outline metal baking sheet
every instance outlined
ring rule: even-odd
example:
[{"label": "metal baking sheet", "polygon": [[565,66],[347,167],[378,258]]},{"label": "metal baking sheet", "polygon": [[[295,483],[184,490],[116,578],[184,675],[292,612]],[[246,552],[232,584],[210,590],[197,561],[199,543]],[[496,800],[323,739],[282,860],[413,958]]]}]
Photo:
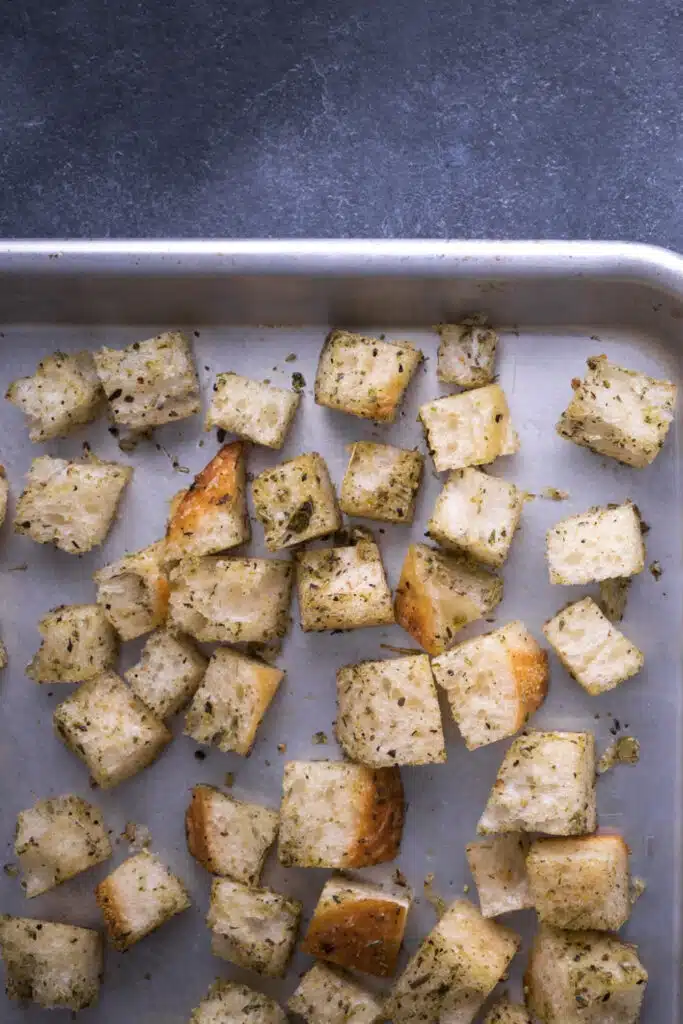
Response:
[{"label": "metal baking sheet", "polygon": [[[569,444],[556,435],[553,427],[570,394],[570,378],[582,374],[586,357],[599,352],[654,375],[680,380],[683,261],[668,252],[632,246],[540,243],[49,243],[0,245],[0,320],[3,392],[10,380],[31,372],[40,357],[56,349],[125,345],[169,327],[184,327],[193,335],[205,403],[216,372],[230,369],[288,386],[295,371],[306,379],[302,408],[282,453],[253,448],[248,459],[251,474],[301,452],[319,450],[340,484],[351,440],[366,439],[425,449],[415,414],[420,403],[446,390],[435,382],[437,338],[428,325],[474,312],[486,312],[501,330],[499,372],[521,440],[520,454],[496,462],[491,471],[538,495],[547,486],[569,492],[566,501],[531,500],[504,570],[505,598],[495,614],[496,625],[521,617],[539,638],[542,621],[582,590],[549,586],[543,552],[545,529],[561,518],[596,504],[634,499],[648,524],[648,562],[660,561],[662,577],[643,572],[632,588],[623,628],[646,653],[646,667],[638,677],[599,699],[586,695],[552,658],[551,691],[533,726],[594,730],[600,751],[618,734],[636,735],[642,746],[639,766],[616,768],[597,782],[600,826],[623,832],[632,850],[633,871],[648,884],[623,935],[638,944],[651,978],[642,1019],[645,1024],[675,1024],[681,1020],[681,721],[683,701],[680,629],[682,619],[680,434],[677,423],[654,466],[638,472]],[[84,766],[52,735],[51,712],[71,686],[35,686],[22,671],[38,645],[37,620],[55,604],[93,600],[92,574],[98,567],[161,536],[169,500],[217,451],[216,435],[203,433],[200,416],[160,430],[131,455],[120,452],[103,419],[67,440],[32,446],[20,413],[4,404],[0,458],[8,469],[13,505],[32,457],[41,452],[77,457],[86,440],[98,455],[131,464],[136,472],[106,545],[79,559],[35,544],[2,528],[0,623],[11,661],[0,682],[0,840],[6,872],[0,872],[0,911],[99,927],[92,887],[130,853],[122,832],[129,821],[150,827],[153,849],[188,882],[194,906],[123,956],[108,950],[100,1004],[82,1017],[93,1024],[184,1024],[214,977],[237,977],[285,1001],[309,960],[298,953],[284,982],[270,982],[211,957],[205,920],[210,878],[185,851],[183,815],[193,783],[221,784],[234,773],[233,794],[277,806],[284,758],[334,758],[335,669],[362,658],[392,656],[382,645],[415,646],[399,627],[360,630],[342,635],[303,635],[297,624],[297,608],[278,663],[288,672],[248,759],[207,749],[204,761],[176,718],[174,742],[154,766],[107,794],[91,790]],[[445,714],[449,760],[444,766],[402,769],[409,809],[399,865],[414,891],[404,959],[436,921],[422,882],[432,872],[435,892],[445,899],[476,895],[464,856],[507,744],[467,752]],[[395,424],[382,427],[316,407],[311,395],[318,353],[331,322],[417,343],[426,354]],[[75,792],[100,804],[115,841],[114,859],[35,900],[27,901],[12,870],[16,812],[44,796]],[[420,540],[440,485],[428,459],[414,527],[373,524],[394,587],[410,540]],[[262,881],[304,900],[306,921],[328,872],[282,868],[271,854]],[[506,918],[526,939],[507,986],[517,996],[535,917],[527,912]],[[7,1024],[39,1022],[43,1012],[9,1003],[0,994],[0,1019]],[[141,644],[124,644],[121,669],[134,662]],[[360,873],[367,878],[390,878],[394,864]],[[255,522],[252,552],[263,552],[261,527]],[[478,622],[462,638],[493,627]],[[320,730],[329,738],[325,746],[313,740]]]}]

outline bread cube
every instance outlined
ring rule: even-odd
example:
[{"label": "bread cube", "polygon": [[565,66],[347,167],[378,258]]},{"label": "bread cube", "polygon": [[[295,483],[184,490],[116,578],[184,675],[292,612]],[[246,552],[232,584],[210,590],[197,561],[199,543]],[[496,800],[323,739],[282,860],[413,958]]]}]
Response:
[{"label": "bread cube", "polygon": [[230,877],[247,885],[258,885],[268,851],[275,841],[279,822],[278,813],[260,805],[237,800],[212,786],[198,785],[193,788],[191,801],[185,817],[187,843],[190,852],[211,874]]},{"label": "bread cube", "polygon": [[438,655],[451,646],[457,633],[468,624],[489,615],[503,598],[503,581],[493,573],[461,557],[439,551],[423,544],[412,544],[407,552],[396,593],[394,608],[397,622],[430,654]]},{"label": "bread cube", "polygon": [[412,377],[423,357],[422,352],[406,342],[389,342],[340,330],[334,330],[328,335],[320,355],[315,384],[315,400],[317,404],[363,418],[385,422],[393,422],[405,392]]},{"label": "bread cube", "polygon": [[515,739],[507,751],[478,827],[479,835],[515,832],[539,832],[551,835],[578,835],[593,832],[596,826],[595,769],[594,736],[590,733],[554,732],[534,732]]},{"label": "bread cube", "polygon": [[590,694],[595,695],[611,690],[640,671],[644,663],[644,657],[641,651],[609,621],[592,598],[587,597],[566,607],[544,625],[543,630],[546,637],[570,675]]},{"label": "bread cube", "polygon": [[649,975],[638,958],[636,947],[596,931],[569,932],[557,930],[543,924],[535,938],[525,979],[528,1006],[532,1014],[545,1024],[637,1024]]},{"label": "bread cube", "polygon": [[471,750],[513,735],[521,729],[546,698],[548,682],[548,658],[522,622],[515,621],[495,631],[464,642],[433,660],[432,667],[436,681],[446,692],[453,716],[467,747]]},{"label": "bread cube", "polygon": [[192,1013],[189,1024],[287,1024],[287,1016],[281,1008],[274,1000],[262,993],[258,992],[243,984],[220,979],[212,984],[206,996]]},{"label": "bread cube", "polygon": [[188,704],[198,688],[208,665],[208,660],[188,637],[164,629],[152,634],[146,641],[140,660],[124,674],[133,691],[154,714],[163,719],[175,714]]},{"label": "bread cube", "polygon": [[253,480],[252,491],[255,513],[264,528],[266,545],[270,551],[294,546],[304,541],[328,535],[339,529],[342,523],[335,493],[325,461],[318,453],[314,452],[295,458],[263,472]]},{"label": "bread cube", "polygon": [[440,324],[435,327],[440,339],[438,354],[437,376],[439,380],[446,383],[454,383],[466,389],[477,388],[493,383],[498,334],[486,325],[486,317],[474,316],[456,324]]},{"label": "bread cube", "polygon": [[471,903],[465,900],[457,900],[451,904],[411,959],[392,990],[383,1010],[384,1016],[395,1024],[414,1024],[418,1021],[452,1021],[458,1024],[470,1024],[490,993],[503,976],[519,945],[519,936],[495,922],[485,919]]},{"label": "bread cube", "polygon": [[232,643],[241,642],[266,643],[284,635],[288,630],[292,580],[292,562],[274,559],[204,556],[181,561],[170,573],[171,587],[169,613],[169,627],[188,633],[199,641]]},{"label": "bread cube", "polygon": [[585,584],[609,579],[629,577],[641,572],[645,565],[645,551],[640,518],[634,504],[627,502],[621,505],[593,508],[587,512],[567,518],[548,531],[546,538],[546,555],[549,568],[550,582],[554,584]]},{"label": "bread cube", "polygon": [[643,373],[625,369],[609,361],[606,356],[600,355],[587,359],[588,371],[583,381],[572,380],[573,397],[556,428],[560,435],[599,454],[609,456],[625,464],[639,468],[649,465],[656,457],[663,445],[674,416],[677,388],[671,381],[655,379]]},{"label": "bread cube", "polygon": [[464,552],[476,560],[495,567],[501,567],[508,556],[513,537],[521,519],[524,497],[515,485],[472,468],[451,472],[436,503],[428,528],[429,535],[445,547]]},{"label": "bread cube", "polygon": [[41,619],[38,626],[42,639],[41,647],[26,669],[26,675],[38,683],[73,683],[91,680],[115,666],[118,654],[118,638],[113,628],[98,605],[64,605],[54,609]]},{"label": "bread cube", "polygon": [[300,394],[295,391],[281,388],[265,382],[250,379],[231,372],[217,374],[206,419],[206,429],[219,428],[238,435],[258,444],[275,449],[282,448],[300,401]]},{"label": "bread cube", "polygon": [[97,587],[97,601],[123,641],[134,639],[162,625],[167,618],[169,598],[169,580],[163,566],[164,552],[164,542],[158,542],[127,556],[98,570],[93,577]]},{"label": "bread cube", "polygon": [[312,968],[302,977],[295,991],[286,1005],[290,1011],[301,1016],[307,1024],[374,1024],[383,1019],[381,1003],[371,992],[367,991],[352,977],[321,962],[316,962]]},{"label": "bread cube", "polygon": [[526,855],[530,844],[524,833],[511,833],[468,844],[466,850],[469,866],[477,888],[482,916],[487,918],[496,917],[501,914],[534,907],[526,867]]},{"label": "bread cube", "polygon": [[90,457],[87,461],[73,462],[49,456],[42,456],[33,460],[27,478],[26,486],[17,503],[13,525],[14,532],[28,536],[37,543],[51,543],[67,553],[82,554],[103,543],[113,522],[123,490],[132,477],[132,468]]},{"label": "bread cube", "polygon": [[102,912],[110,941],[117,950],[125,951],[179,913],[189,908],[191,904],[187,891],[181,880],[174,875],[158,857],[144,850],[127,859],[96,887],[95,893],[97,902]]},{"label": "bread cube", "polygon": [[237,965],[270,977],[283,977],[292,954],[297,936],[302,907],[299,901],[267,889],[256,889],[228,879],[214,879],[211,891],[211,903],[206,923],[212,932],[212,953]]},{"label": "bread cube", "polygon": [[5,963],[7,996],[13,1000],[34,1002],[44,1009],[67,1009],[79,1011],[97,1003],[103,970],[103,949],[100,935],[94,930],[27,918],[14,917],[3,915],[0,919],[0,952]]},{"label": "bread cube", "polygon": [[352,543],[344,546],[298,552],[296,558],[298,596],[301,628],[305,631],[316,631],[360,628],[394,623],[394,617],[391,596],[382,562],[380,550],[369,531],[355,529]]},{"label": "bread cube", "polygon": [[338,742],[349,759],[376,768],[395,765],[416,765],[445,762],[446,755],[439,702],[428,656],[418,655],[364,662],[345,666],[337,671],[337,712],[336,731]]},{"label": "bread cube", "polygon": [[156,759],[172,737],[165,725],[135,696],[115,673],[108,672],[91,681],[85,683],[56,707],[53,718],[56,731],[68,747],[84,761],[96,783],[104,789],[111,788],[141,771]]},{"label": "bread cube", "polygon": [[509,1001],[507,997],[503,997],[492,1006],[483,1024],[532,1024],[529,1014],[525,1006],[521,1004],[514,1004]]},{"label": "bread cube", "polygon": [[64,437],[80,426],[93,420],[99,412],[104,397],[92,356],[89,352],[63,353],[58,351],[39,362],[33,376],[19,379],[10,384],[5,397],[26,415],[29,423],[29,439],[34,442],[42,442],[55,438]]},{"label": "bread cube", "polygon": [[499,456],[515,454],[519,447],[519,440],[511,424],[510,415],[505,394],[498,384],[492,384],[474,390],[436,399],[422,405],[418,414],[426,433],[427,442],[437,471],[464,469],[470,466],[491,463]]},{"label": "bread cube", "polygon": [[360,868],[393,860],[399,852],[404,820],[404,796],[399,769],[395,767],[374,770],[365,766],[341,761],[289,761],[284,768],[282,801],[280,809],[279,858],[284,866],[323,867],[341,869]]},{"label": "bread cube", "polygon": [[381,521],[410,524],[413,520],[417,493],[421,482],[423,467],[423,456],[416,450],[406,450],[387,445],[368,442],[355,442],[351,447],[351,457],[341,486],[340,503],[343,512],[350,516],[357,516]]},{"label": "bread cube", "polygon": [[188,417],[200,411],[199,385],[189,340],[180,332],[166,332],[156,337],[132,344],[121,350],[103,347],[94,353],[95,366],[107,398],[111,415],[115,423],[140,431],[146,430]]},{"label": "bread cube", "polygon": [[7,478],[5,467],[0,464],[0,527],[4,522],[6,517],[9,498],[9,484]]}]

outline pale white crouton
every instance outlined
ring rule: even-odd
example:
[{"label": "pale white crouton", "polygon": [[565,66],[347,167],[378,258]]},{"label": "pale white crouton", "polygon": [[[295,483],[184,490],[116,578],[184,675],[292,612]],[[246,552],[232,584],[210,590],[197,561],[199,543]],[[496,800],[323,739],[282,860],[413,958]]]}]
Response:
[{"label": "pale white crouton", "polygon": [[125,951],[177,914],[189,908],[191,904],[186,888],[178,877],[173,874],[159,858],[144,850],[127,859],[98,885],[95,891],[96,899],[104,918],[109,938],[116,949]]},{"label": "pale white crouton", "polygon": [[462,643],[431,661],[436,681],[446,692],[453,716],[469,750],[515,735],[545,700],[548,682],[548,658],[522,622],[515,621],[497,630]]},{"label": "pale white crouton", "polygon": [[452,644],[457,633],[469,623],[488,616],[503,598],[503,581],[492,572],[461,557],[439,551],[423,544],[414,544],[409,547],[403,566],[395,598],[395,619],[430,654],[440,654]]},{"label": "pale white crouton", "polygon": [[336,731],[338,742],[349,759],[375,768],[394,765],[415,765],[444,762],[446,755],[439,702],[428,656],[418,655],[351,664],[340,668],[337,673],[337,710]]},{"label": "pale white crouton", "polygon": [[507,997],[503,997],[492,1006],[483,1024],[532,1024],[529,1014],[525,1006],[521,1004],[514,1004],[509,1001]]},{"label": "pale white crouton", "polygon": [[66,436],[78,427],[91,421],[98,415],[104,397],[92,355],[86,351],[75,353],[56,352],[39,362],[33,376],[19,379],[10,384],[5,397],[27,415],[30,441],[39,442]]},{"label": "pale white crouton", "polygon": [[379,1000],[370,992],[364,989],[355,979],[343,972],[332,968],[318,961],[301,979],[295,991],[286,1005],[290,1011],[301,1016],[307,1024],[373,1024],[382,1019],[382,1006]]},{"label": "pale white crouton", "polygon": [[390,522],[411,524],[414,517],[416,498],[422,476],[424,457],[416,450],[406,450],[387,445],[368,442],[355,442],[351,447],[351,457],[342,483],[340,495],[340,507],[348,515]]},{"label": "pale white crouton", "polygon": [[219,373],[216,378],[205,424],[207,431],[215,427],[238,435],[258,444],[277,449],[281,449],[299,404],[301,395],[295,391],[284,389],[262,381],[253,380],[233,373]]},{"label": "pale white crouton", "polygon": [[423,357],[421,352],[406,342],[390,342],[334,329],[327,337],[320,355],[315,384],[315,400],[318,404],[359,417],[386,422],[393,422],[404,394],[416,369]]},{"label": "pale white crouton", "polygon": [[26,486],[17,503],[13,527],[16,533],[25,534],[38,543],[51,543],[63,551],[74,554],[85,553],[103,542],[113,522],[120,498],[133,473],[132,468],[99,460],[93,457],[84,462],[71,462],[49,456],[42,456],[33,460],[27,479]]},{"label": "pale white crouton", "polygon": [[199,743],[216,745],[221,751],[247,755],[252,748],[258,727],[273,698],[284,675],[283,671],[226,647],[220,647],[213,652],[203,679],[192,700],[185,719],[185,732]]},{"label": "pale white crouton", "polygon": [[65,744],[84,761],[96,783],[104,789],[112,787],[141,771],[155,760],[173,737],[164,724],[130,690],[114,672],[108,672],[91,681],[85,683],[55,708],[53,719],[56,731]]},{"label": "pale white crouton", "polygon": [[451,472],[436,503],[427,528],[430,536],[445,547],[462,551],[479,561],[495,567],[501,567],[507,558],[514,534],[519,524],[525,499],[515,485],[472,468]]},{"label": "pale white crouton", "polygon": [[160,541],[104,567],[96,572],[93,578],[97,587],[97,601],[123,641],[134,639],[162,625],[167,617],[169,596],[169,580],[163,565],[164,553],[164,542]]},{"label": "pale white crouton", "polygon": [[438,353],[437,375],[439,380],[448,383],[454,383],[466,389],[477,388],[490,384],[493,380],[498,336],[495,331],[486,326],[486,318],[476,315],[457,324],[440,324],[435,327],[440,337]]},{"label": "pale white crouton", "polygon": [[115,423],[137,430],[145,430],[188,417],[200,411],[199,385],[189,340],[181,332],[166,332],[154,338],[132,344],[119,351],[104,347],[94,353],[95,366],[106,395],[112,417]]},{"label": "pale white crouton", "polygon": [[285,462],[263,472],[253,480],[252,491],[255,513],[264,528],[266,546],[272,551],[288,547],[332,533],[339,529],[342,523],[335,493],[325,461],[318,453],[313,452]]},{"label": "pale white crouton", "polygon": [[286,1014],[274,1000],[262,993],[258,992],[243,984],[218,979],[212,985],[204,998],[191,1014],[189,1024],[287,1024]]},{"label": "pale white crouton", "polygon": [[591,509],[587,512],[567,518],[548,531],[546,538],[546,552],[551,584],[584,584],[608,579],[629,577],[641,572],[645,564],[645,550],[639,514],[631,502],[625,504]]},{"label": "pale white crouton", "polygon": [[297,936],[302,907],[299,901],[267,889],[256,889],[228,879],[213,879],[207,924],[212,933],[211,949],[214,955],[238,965],[270,977],[283,977],[292,954]]},{"label": "pale white crouton", "polygon": [[506,397],[499,385],[492,384],[475,390],[433,400],[421,406],[418,415],[426,432],[427,442],[437,471],[461,469],[476,465],[491,463],[499,456],[513,454],[519,449],[519,439],[512,427]]},{"label": "pale white crouton", "polygon": [[67,1009],[79,1011],[97,1003],[103,970],[103,951],[101,936],[95,930],[28,918],[0,916],[0,951],[6,968],[6,993],[11,1000],[32,1001],[46,1009]]},{"label": "pale white crouton", "polygon": [[320,867],[343,869],[364,867],[392,860],[397,856],[401,840],[404,818],[404,797],[399,768],[372,769],[365,766],[343,762],[318,761],[314,762],[292,761],[285,764],[282,801],[280,809],[279,859],[285,866]]},{"label": "pale white crouton", "polygon": [[411,959],[392,990],[383,1009],[384,1016],[395,1024],[415,1024],[420,1021],[451,1021],[460,1024],[470,1024],[492,990],[502,977],[519,946],[519,937],[503,926],[484,918],[476,907],[466,900],[458,900],[451,904]]},{"label": "pale white crouton", "polygon": [[26,669],[26,675],[38,683],[73,683],[91,680],[115,665],[118,653],[118,637],[99,605],[83,605],[61,606],[54,609],[41,619],[37,626],[42,638],[41,647]]},{"label": "pale white crouton", "polygon": [[516,738],[507,751],[478,827],[480,835],[514,832],[539,832],[554,835],[580,835],[594,831],[596,826],[595,771],[594,736],[588,733],[554,732],[536,732]]},{"label": "pale white crouton", "polygon": [[487,918],[532,907],[533,903],[526,868],[526,856],[529,845],[528,838],[523,833],[511,833],[468,844],[466,850],[469,866],[477,888],[482,916]]},{"label": "pale white crouton", "polygon": [[181,710],[195,694],[208,665],[208,660],[188,637],[165,630],[152,634],[145,643],[140,660],[124,674],[135,694],[160,718],[166,718]]},{"label": "pale white crouton", "polygon": [[247,885],[258,885],[268,851],[275,841],[279,822],[279,813],[261,805],[237,800],[212,786],[198,785],[193,788],[191,801],[185,817],[187,844],[191,853],[211,874],[230,877]]},{"label": "pale white crouton", "polygon": [[4,522],[6,517],[9,498],[9,484],[7,478],[5,467],[0,464],[0,527]]}]

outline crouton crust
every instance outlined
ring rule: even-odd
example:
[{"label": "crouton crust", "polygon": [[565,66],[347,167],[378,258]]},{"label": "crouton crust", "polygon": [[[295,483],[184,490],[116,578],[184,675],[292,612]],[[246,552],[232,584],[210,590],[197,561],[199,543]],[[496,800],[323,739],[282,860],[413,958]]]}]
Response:
[{"label": "crouton crust", "polygon": [[371,781],[365,789],[360,814],[360,825],[357,837],[348,851],[347,866],[353,868],[390,861],[397,856],[402,836],[405,813],[403,785],[398,768],[386,767],[371,771]]}]

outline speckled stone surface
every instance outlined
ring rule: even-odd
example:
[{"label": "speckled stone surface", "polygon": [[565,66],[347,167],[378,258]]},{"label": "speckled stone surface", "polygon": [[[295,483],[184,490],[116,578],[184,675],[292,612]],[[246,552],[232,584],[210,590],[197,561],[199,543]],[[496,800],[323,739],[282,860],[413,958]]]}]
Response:
[{"label": "speckled stone surface", "polygon": [[683,247],[683,155],[679,133],[683,102],[683,7],[674,0],[312,0],[6,0],[0,12],[0,234],[6,236],[373,236],[625,238]]}]

